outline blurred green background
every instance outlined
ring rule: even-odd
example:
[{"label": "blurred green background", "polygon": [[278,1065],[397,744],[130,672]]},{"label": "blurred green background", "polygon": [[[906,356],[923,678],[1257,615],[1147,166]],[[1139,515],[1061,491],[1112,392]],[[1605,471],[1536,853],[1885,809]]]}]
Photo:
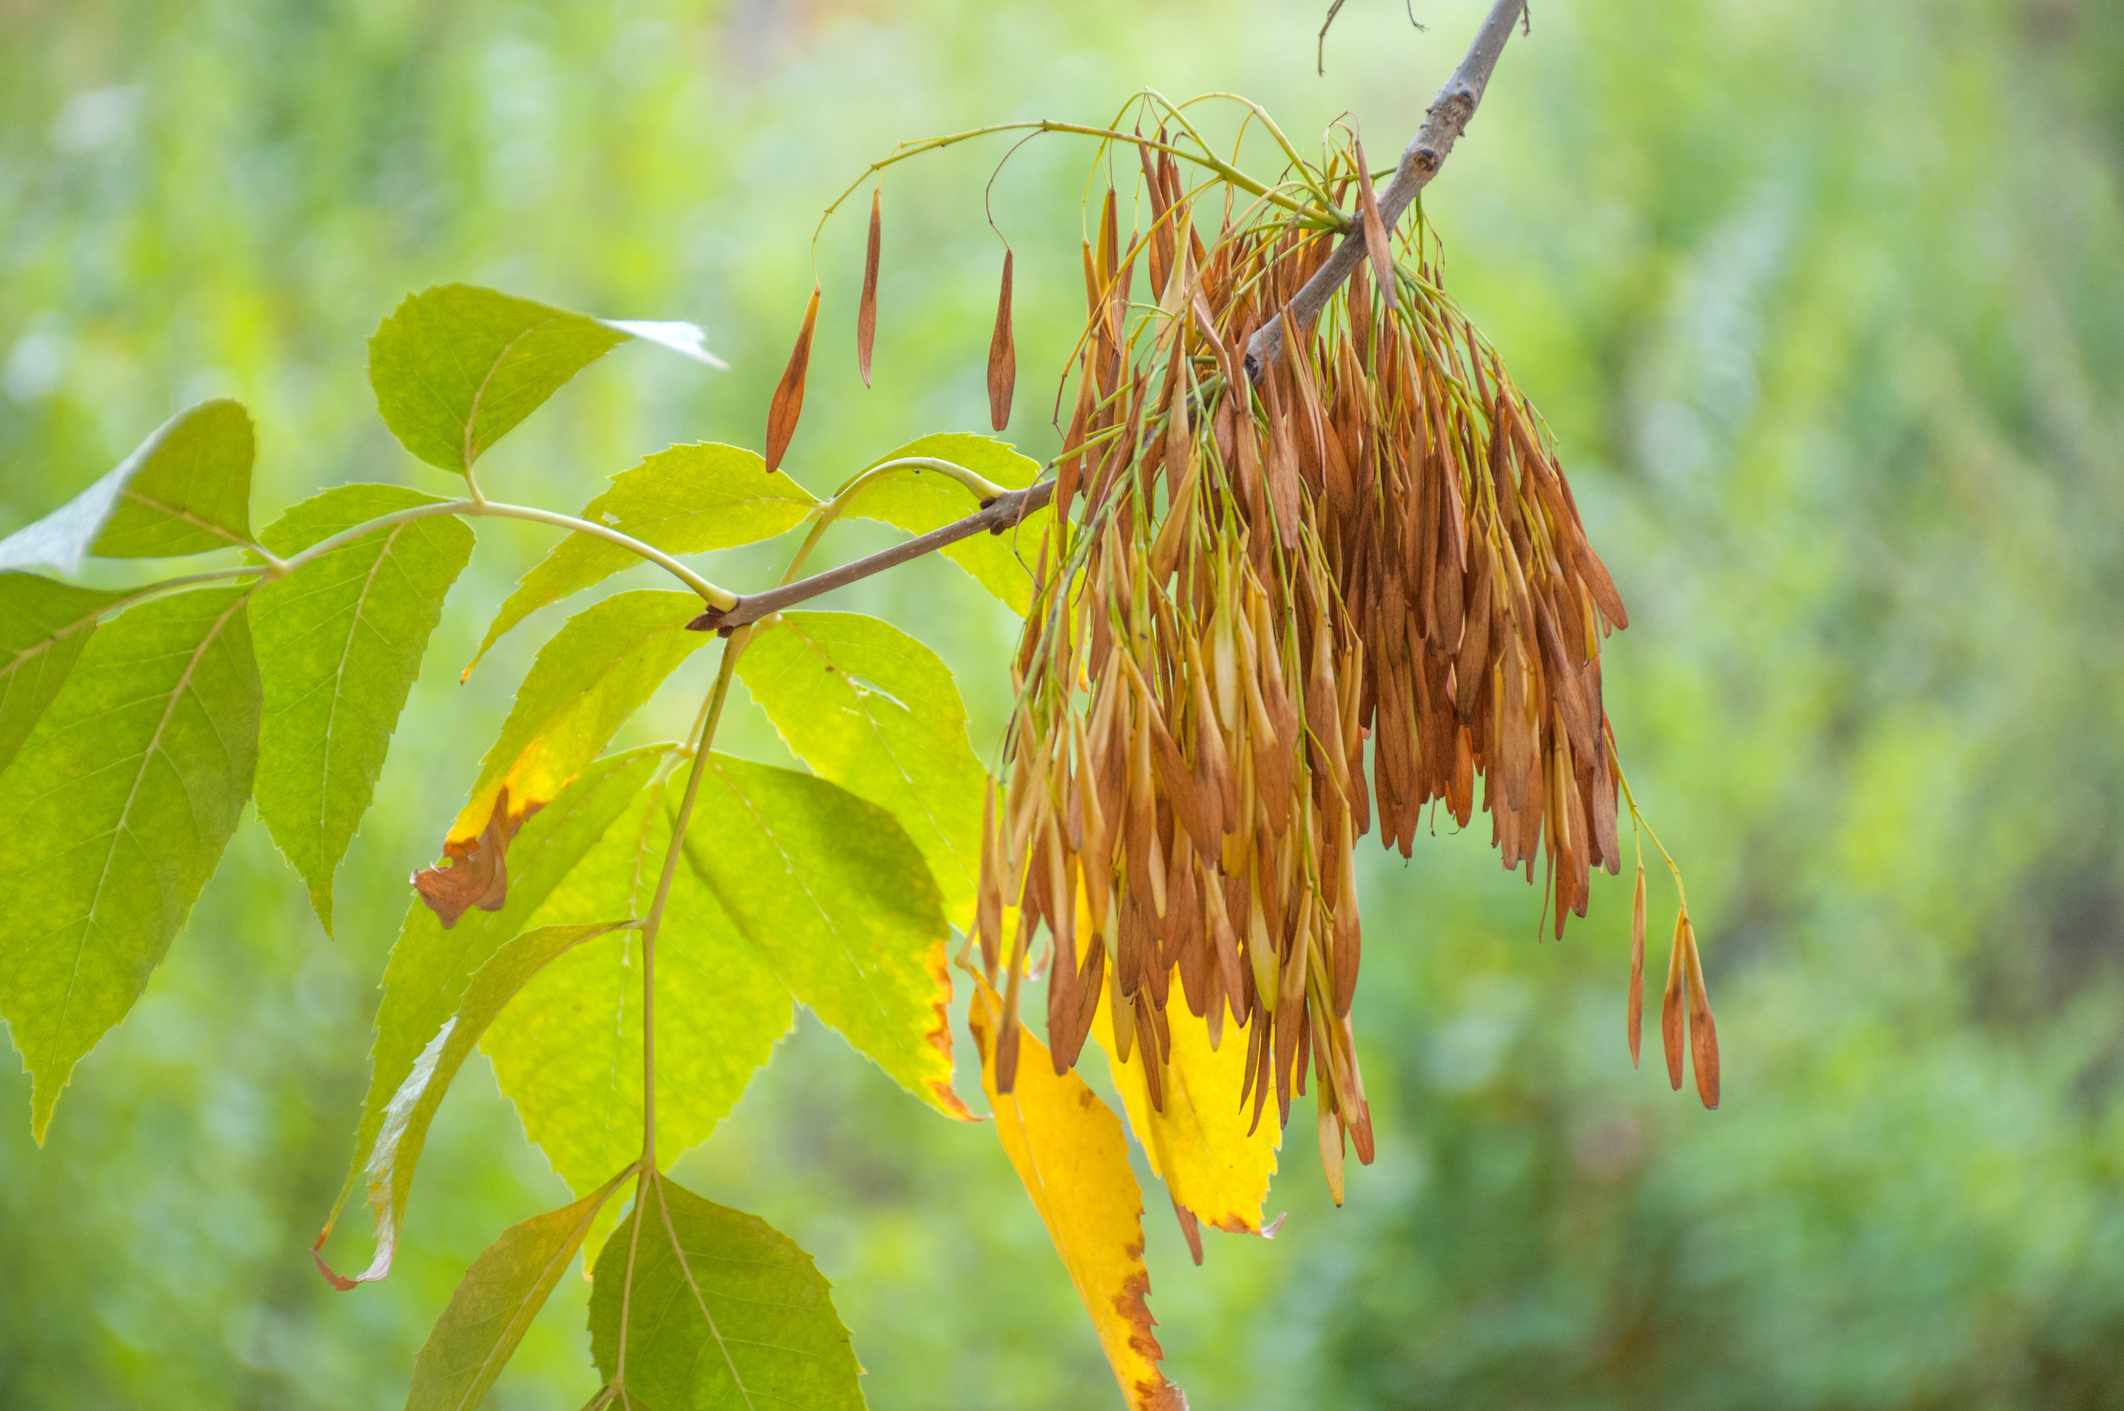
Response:
[{"label": "blurred green background", "polygon": [[[1196,1271],[1153,1192],[1148,1245],[1169,1370],[1201,1407],[2124,1407],[2124,461],[2124,11],[2110,0],[1915,0],[1854,6],[1546,0],[1428,201],[1456,289],[1557,428],[1582,509],[1634,616],[1608,657],[1609,704],[1640,799],[1686,866],[1725,1049],[1725,1107],[1708,1114],[1623,1053],[1629,878],[1608,883],[1562,946],[1535,943],[1536,897],[1470,835],[1427,838],[1412,863],[1371,853],[1360,1030],[1381,1155],[1331,1210],[1300,1126],[1272,1201],[1291,1216],[1274,1243],[1217,1237]],[[372,411],[365,337],[408,290],[459,278],[610,316],[699,320],[730,373],[627,347],[583,375],[482,465],[490,489],[571,509],[612,473],[675,439],[755,444],[811,279],[805,239],[823,202],[894,140],[1023,116],[1103,122],[1133,89],[1245,91],[1302,141],[1350,109],[1379,153],[1397,149],[1487,7],[1452,1],[1349,0],[1313,73],[1319,5],[1281,0],[1029,3],[209,4],[0,4],[0,532],[71,496],[181,404],[229,393],[259,418],[258,523],[330,481],[442,482],[397,447]],[[499,597],[547,541],[530,526],[484,523],[340,887],[340,940],[328,944],[262,829],[248,823],[137,1012],[82,1065],[42,1152],[28,1141],[27,1080],[0,1081],[0,1407],[390,1408],[459,1271],[501,1229],[565,1196],[479,1062],[461,1078],[432,1141],[394,1277],[333,1295],[305,1253],[347,1161],[378,977],[401,910],[542,632],[522,630],[462,689],[455,679]],[[808,1019],[681,1180],[775,1222],[820,1258],[882,1408],[1102,1406],[1113,1390],[1067,1281],[990,1134],[937,1121]],[[861,389],[850,353],[862,212],[827,231],[820,344],[791,470],[816,489],[914,434],[986,427],[982,372],[999,247],[981,217],[995,143],[891,172],[876,388]],[[1078,317],[1083,148],[1049,138],[1004,169],[993,210],[1016,249],[1021,385],[1013,437],[1042,457],[1055,447],[1048,391]],[[924,636],[958,669],[985,755],[1005,709],[1005,612],[935,559],[842,596]],[[568,1279],[493,1397],[504,1408],[572,1408],[590,1392],[582,1281]],[[748,708],[733,747],[770,759],[780,748]],[[771,552],[715,565],[723,582],[762,581]],[[639,736],[678,729],[678,697]],[[1655,939],[1672,898],[1653,876]]]}]

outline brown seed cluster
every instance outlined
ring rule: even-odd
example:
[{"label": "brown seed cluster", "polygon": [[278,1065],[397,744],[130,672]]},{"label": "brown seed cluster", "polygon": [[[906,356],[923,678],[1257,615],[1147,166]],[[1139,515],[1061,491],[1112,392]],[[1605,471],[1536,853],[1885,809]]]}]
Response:
[{"label": "brown seed cluster", "polygon": [[[1585,914],[1592,868],[1619,871],[1617,783],[1601,689],[1600,642],[1628,619],[1535,414],[1492,350],[1442,292],[1432,260],[1395,261],[1356,154],[1345,153],[1323,178],[1337,199],[1357,187],[1370,255],[1310,329],[1292,325],[1286,306],[1340,236],[1234,209],[1229,186],[1215,239],[1204,241],[1174,161],[1140,146],[1149,234],[1120,241],[1114,192],[1083,258],[1090,317],[1075,359],[1076,402],[1058,469],[1057,520],[1021,645],[1006,789],[990,803],[977,934],[989,973],[1008,973],[997,1075],[1008,1086],[1021,982],[1049,939],[1047,1035],[1058,1072],[1075,1063],[1106,987],[1118,1054],[1142,1048],[1153,1102],[1159,1104],[1172,1022],[1245,1026],[1253,1120],[1316,1083],[1323,1160],[1338,1200],[1345,1140],[1368,1162],[1374,1143],[1349,1017],[1362,949],[1352,850],[1371,826],[1407,856],[1429,810],[1465,826],[1482,810],[1506,868],[1540,869],[1560,937],[1566,913]],[[1248,337],[1272,318],[1284,319],[1285,351],[1256,382],[1244,362]],[[1131,284],[1140,263],[1156,306],[1131,318]]]}]

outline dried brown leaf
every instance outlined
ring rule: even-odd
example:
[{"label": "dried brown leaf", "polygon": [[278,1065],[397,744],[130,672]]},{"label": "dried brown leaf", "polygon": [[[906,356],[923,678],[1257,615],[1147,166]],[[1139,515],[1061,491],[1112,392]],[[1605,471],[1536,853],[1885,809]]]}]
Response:
[{"label": "dried brown leaf", "polygon": [[496,912],[504,906],[507,890],[506,850],[523,818],[510,818],[509,793],[506,785],[498,794],[490,817],[478,839],[445,844],[445,856],[451,865],[426,868],[415,873],[411,880],[421,900],[433,910],[446,930],[452,928],[465,911],[473,907]]}]

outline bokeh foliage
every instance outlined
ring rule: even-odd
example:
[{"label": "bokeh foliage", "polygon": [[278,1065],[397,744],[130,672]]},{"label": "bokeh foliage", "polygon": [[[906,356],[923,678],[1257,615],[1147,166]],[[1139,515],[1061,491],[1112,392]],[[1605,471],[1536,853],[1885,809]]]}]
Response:
[{"label": "bokeh foliage", "polygon": [[[1688,865],[1726,1052],[1726,1104],[1709,1115],[1626,1063],[1620,1030],[1627,877],[1562,948],[1534,943],[1534,893],[1492,869],[1480,839],[1441,836],[1367,871],[1366,1061],[1382,1149],[1339,1214],[1296,1160],[1272,1197],[1292,1213],[1278,1242],[1214,1238],[1202,1273],[1155,1210],[1149,1252],[1168,1368],[1201,1406],[2110,1406],[2124,1337],[2124,655],[2123,475],[2124,15],[2098,0],[1686,7],[1549,1],[1429,199],[1453,285],[1555,426],[1581,507],[1633,610],[1609,660],[1608,697],[1639,794]],[[1198,4],[362,5],[10,6],[0,86],[0,530],[65,501],[181,405],[231,394],[257,415],[259,519],[336,480],[454,486],[398,448],[372,409],[362,349],[406,291],[460,278],[621,319],[695,318],[732,372],[618,347],[480,462],[491,491],[565,505],[672,441],[754,444],[811,278],[802,240],[820,203],[893,139],[1025,115],[1099,121],[1133,88],[1244,90],[1302,134],[1351,109],[1390,151],[1478,18],[1472,0],[1422,6],[1423,35],[1391,0],[1351,0],[1313,76],[1310,12],[1281,3]],[[0,1086],[0,1404],[391,1407],[459,1271],[503,1230],[565,1197],[476,1060],[437,1123],[397,1273],[355,1295],[326,1290],[302,1248],[337,1188],[365,1075],[373,990],[405,900],[545,630],[512,634],[462,690],[454,674],[546,534],[484,523],[341,881],[332,943],[253,815],[137,1012],[86,1061],[43,1153],[30,1147],[26,1080]],[[681,1178],[716,1201],[771,1217],[830,1277],[880,1407],[1078,1407],[1111,1384],[1040,1229],[988,1134],[933,1120],[809,1019]],[[876,380],[864,394],[849,356],[862,214],[829,229],[817,360],[789,471],[815,492],[937,425],[979,430],[996,250],[978,203],[996,149],[959,150],[889,180]],[[1077,320],[1080,153],[1043,143],[1004,170],[994,210],[1017,249],[1018,441],[1038,456],[1056,444],[1043,386]],[[879,613],[934,646],[958,672],[984,758],[1003,716],[1011,617],[953,566],[930,560],[832,602]],[[569,1275],[495,1393],[508,1408],[578,1405],[587,1290]],[[726,747],[788,763],[765,717],[747,708]],[[737,550],[715,563],[719,582],[764,583],[770,559]],[[852,552],[888,536],[851,525],[828,548]]]}]

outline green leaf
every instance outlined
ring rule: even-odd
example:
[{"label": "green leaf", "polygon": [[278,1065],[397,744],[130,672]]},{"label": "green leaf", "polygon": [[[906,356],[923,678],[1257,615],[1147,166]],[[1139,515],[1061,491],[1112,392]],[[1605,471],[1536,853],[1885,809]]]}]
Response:
[{"label": "green leaf", "polygon": [[511,1227],[473,1262],[416,1358],[406,1411],[465,1411],[480,1404],[570,1263],[614,1191],[632,1171],[631,1167],[574,1203]]},{"label": "green leaf", "polygon": [[864,1407],[852,1343],[831,1302],[830,1286],[808,1254],[759,1218],[709,1202],[660,1177],[653,1180],[596,1262],[589,1316],[594,1361],[608,1379],[619,1382],[623,1335],[626,1401],[661,1411],[709,1411],[713,1408],[789,1406],[811,1411]]},{"label": "green leaf", "polygon": [[487,1029],[528,980],[548,964],[587,941],[610,932],[626,921],[609,919],[598,923],[544,927],[525,932],[500,947],[470,978],[454,1012],[429,1039],[386,1105],[361,1179],[377,1223],[376,1251],[368,1269],[350,1278],[335,1275],[319,1256],[318,1265],[335,1286],[344,1289],[383,1277],[390,1269],[407,1198],[429,1126],[454,1077]]},{"label": "green leaf", "polygon": [[919,848],[942,895],[947,918],[963,930],[970,922],[978,879],[982,804],[986,775],[969,742],[964,705],[948,667],[920,641],[876,618],[841,611],[785,612],[773,627],[763,627],[738,660],[737,673],[791,750],[817,773],[893,814]]},{"label": "green leaf", "polygon": [[[736,546],[779,535],[804,520],[818,502],[787,475],[769,474],[759,453],[724,444],[695,443],[671,446],[612,478],[608,489],[589,502],[580,517],[620,530],[671,554],[695,553]],[[499,639],[531,613],[640,562],[630,551],[598,537],[577,533],[566,538],[525,575],[500,610],[466,673]]]},{"label": "green leaf", "polygon": [[617,594],[577,614],[540,650],[494,745],[487,752],[468,802],[448,832],[451,843],[480,837],[504,788],[508,791],[509,816],[517,819],[551,799],[601,749],[682,660],[714,638],[712,634],[685,630],[685,624],[700,612],[700,600],[689,593],[645,590]]},{"label": "green leaf", "polygon": [[370,1162],[392,1097],[405,1083],[427,1045],[458,1008],[477,971],[510,940],[523,932],[550,892],[587,853],[640,792],[667,747],[652,746],[601,759],[588,767],[560,796],[526,823],[509,848],[510,885],[504,905],[496,912],[470,911],[447,933],[432,911],[416,900],[409,907],[386,968],[374,1031],[371,1079],[357,1131],[354,1158],[343,1189],[317,1242],[320,1248]]},{"label": "green leaf", "polygon": [[77,572],[88,554],[109,557],[173,557],[250,544],[249,493],[255,446],[250,416],[238,402],[217,398],[172,416],[118,466],[67,504],[0,541],[0,570],[44,566],[67,576]]},{"label": "green leaf", "polygon": [[133,1005],[185,920],[237,824],[252,786],[261,692],[245,612],[246,589],[180,593],[135,607],[99,630],[0,784],[0,951],[0,1006],[33,1079],[32,1132],[40,1143],[74,1065]]},{"label": "green leaf", "polygon": [[[254,632],[265,697],[256,792],[259,813],[282,851],[307,883],[312,903],[328,934],[332,928],[333,877],[371,800],[394,731],[450,587],[469,559],[475,536],[460,519],[439,516],[401,522],[363,537],[258,590]],[[379,485],[344,485],[295,506],[263,534],[264,545],[284,557],[381,515],[439,501],[409,490]]]},{"label": "green leaf", "polygon": [[[1022,617],[1030,608],[1034,565],[1053,511],[1043,507],[1003,535],[980,534],[945,547],[941,552]],[[913,534],[925,533],[974,513],[980,507],[964,487],[940,473],[889,474],[860,492],[847,512],[891,524]],[[926,436],[879,457],[872,465],[909,457],[929,457],[954,462],[1009,490],[1032,484],[1041,466],[1004,442],[973,434],[951,433]]]},{"label": "green leaf", "polygon": [[948,931],[935,886],[919,851],[891,815],[835,784],[806,774],[712,753],[685,843],[685,855],[736,931],[759,952],[796,997],[903,1086],[947,1115],[972,1120],[951,1086],[950,983],[945,948]]},{"label": "green leaf", "polygon": [[0,572],[0,771],[4,771],[60,689],[90,639],[101,616],[127,596],[121,592],[80,588],[25,573]]},{"label": "green leaf", "polygon": [[449,284],[411,295],[380,326],[370,341],[370,377],[381,414],[397,438],[417,457],[449,471],[468,472],[478,457],[588,364],[630,337],[654,342],[714,367],[724,365],[705,350],[699,328],[682,323],[603,320],[469,285]]},{"label": "green leaf", "polygon": [[[585,1191],[640,1148],[642,1121],[642,936],[630,930],[607,944],[575,951],[557,961],[529,985],[525,999],[490,1029],[483,1043],[502,1089],[516,1105],[529,1135],[573,1189]],[[658,1116],[659,1147],[670,1161],[707,1138],[793,1023],[792,998],[763,958],[740,937],[690,868],[679,867],[656,940]],[[611,916],[644,917],[651,904],[669,844],[676,797],[670,788],[651,785],[618,816],[599,842],[552,892],[534,920],[555,925]]]}]

